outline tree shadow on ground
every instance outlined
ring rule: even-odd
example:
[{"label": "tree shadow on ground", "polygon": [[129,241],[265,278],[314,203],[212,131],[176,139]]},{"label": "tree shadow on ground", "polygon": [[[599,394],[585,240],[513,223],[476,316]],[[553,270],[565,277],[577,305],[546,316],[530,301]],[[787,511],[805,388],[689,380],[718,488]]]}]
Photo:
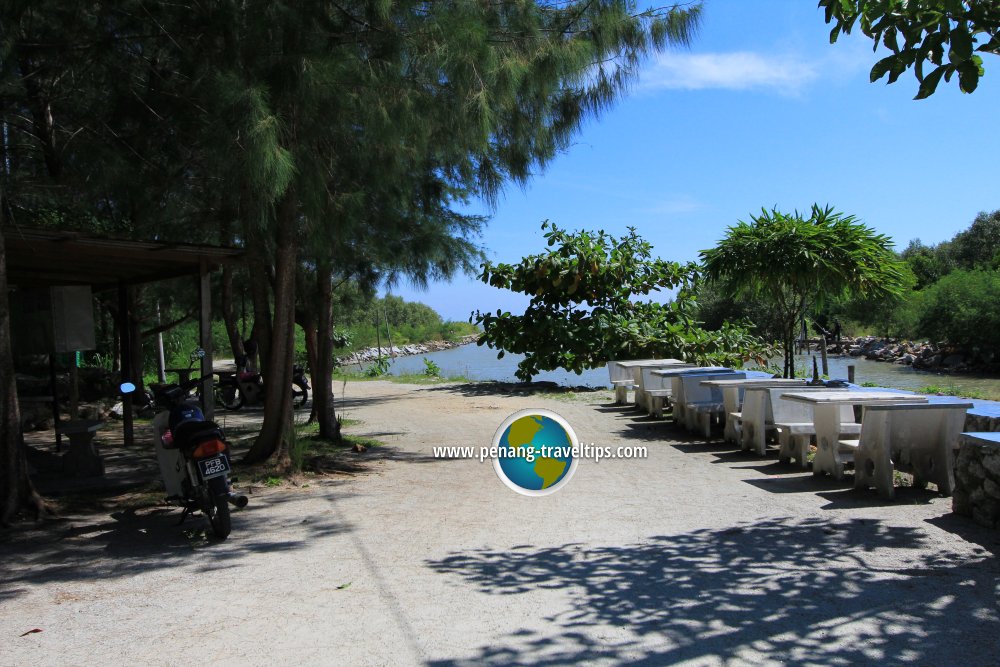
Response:
[{"label": "tree shadow on ground", "polygon": [[541,589],[564,589],[570,601],[565,608],[543,618],[557,630],[532,631],[530,619],[509,619],[515,629],[499,642],[482,646],[472,659],[438,660],[433,665],[571,665],[592,660],[619,664],[718,664],[762,662],[835,665],[871,663],[980,664],[1000,648],[1000,625],[994,589],[1000,569],[994,559],[967,560],[927,541],[921,531],[870,520],[838,521],[815,519],[773,519],[731,528],[653,537],[639,544],[590,548],[579,544],[497,551],[484,550],[458,553],[427,564],[432,569],[484,594],[503,596],[529,595]]},{"label": "tree shadow on ground", "polygon": [[[979,545],[977,550],[983,554],[991,554],[995,557],[1000,555],[1000,531],[977,524],[972,518],[953,513],[949,513],[925,520],[931,524],[958,537],[967,542]],[[1000,588],[997,589],[998,603],[1000,605]]]},{"label": "tree shadow on ground", "polygon": [[[364,452],[354,452],[349,445],[334,447],[328,447],[317,453],[307,453],[303,459],[303,471],[324,474],[361,474],[371,472],[379,465],[389,461],[413,464],[429,464],[463,460],[459,458],[438,457],[430,453],[416,452],[385,444],[368,447]],[[378,437],[378,433],[370,434],[365,432],[364,437]]]},{"label": "tree shadow on ground", "polygon": [[[292,494],[275,492],[265,495],[253,494],[246,508],[232,511],[233,533],[224,541],[213,536],[205,518],[199,513],[190,516],[181,524],[182,509],[164,506],[119,509],[108,513],[79,515],[41,524],[31,529],[10,530],[0,534],[0,562],[4,562],[5,572],[0,584],[0,599],[17,596],[20,588],[57,582],[72,582],[138,576],[151,571],[168,568],[189,568],[193,573],[238,565],[243,558],[255,554],[278,554],[306,547],[311,541],[353,530],[352,526],[335,520],[332,513],[297,515],[287,509],[298,500]],[[284,507],[281,514],[269,510],[278,503]]]}]

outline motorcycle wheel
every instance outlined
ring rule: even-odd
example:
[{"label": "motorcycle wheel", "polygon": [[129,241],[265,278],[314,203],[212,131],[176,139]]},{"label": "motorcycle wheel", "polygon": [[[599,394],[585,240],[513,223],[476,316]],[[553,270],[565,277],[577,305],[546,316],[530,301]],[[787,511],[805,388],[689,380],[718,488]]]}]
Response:
[{"label": "motorcycle wheel", "polygon": [[293,408],[298,409],[304,407],[308,400],[308,390],[304,387],[293,385]]},{"label": "motorcycle wheel", "polygon": [[226,496],[216,496],[213,500],[213,506],[210,512],[209,519],[214,534],[221,539],[226,539],[229,535],[231,531],[231,518],[229,505]]},{"label": "motorcycle wheel", "polygon": [[213,532],[219,539],[226,539],[231,531],[231,519],[228,501],[228,484],[225,476],[214,478],[208,481],[206,486],[202,487],[201,503],[204,514],[208,517]]},{"label": "motorcycle wheel", "polygon": [[216,402],[223,408],[230,411],[236,411],[242,408],[244,402],[244,398],[241,391],[236,387],[229,385],[216,387]]}]

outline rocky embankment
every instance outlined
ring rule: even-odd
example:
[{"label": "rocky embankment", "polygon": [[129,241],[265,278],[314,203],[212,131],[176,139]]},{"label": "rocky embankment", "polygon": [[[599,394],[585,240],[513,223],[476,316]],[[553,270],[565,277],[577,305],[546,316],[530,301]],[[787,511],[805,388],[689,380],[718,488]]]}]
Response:
[{"label": "rocky embankment", "polygon": [[456,341],[430,341],[422,343],[379,348],[375,347],[359,350],[344,356],[338,357],[338,364],[342,365],[361,364],[376,361],[380,357],[420,355],[454,348],[474,342],[478,339],[478,335],[470,335],[463,337]]},{"label": "rocky embankment", "polygon": [[[991,359],[975,358],[960,351],[939,346],[928,342],[918,343],[907,341],[900,341],[869,336],[843,340],[841,346],[848,355],[872,360],[911,366],[917,369],[942,372],[996,371],[997,364]],[[830,345],[827,352],[834,353],[838,351],[837,345]]]}]

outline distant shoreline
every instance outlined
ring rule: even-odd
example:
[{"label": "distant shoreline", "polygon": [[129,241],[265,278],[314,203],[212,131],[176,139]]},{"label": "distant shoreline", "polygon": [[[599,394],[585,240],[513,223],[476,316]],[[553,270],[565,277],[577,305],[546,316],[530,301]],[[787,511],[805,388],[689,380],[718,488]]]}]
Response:
[{"label": "distant shoreline", "polygon": [[479,334],[471,334],[454,341],[428,341],[421,343],[408,344],[401,346],[365,348],[337,358],[337,364],[342,365],[356,365],[375,361],[380,357],[390,357],[413,356],[452,349],[476,342],[479,338]]}]

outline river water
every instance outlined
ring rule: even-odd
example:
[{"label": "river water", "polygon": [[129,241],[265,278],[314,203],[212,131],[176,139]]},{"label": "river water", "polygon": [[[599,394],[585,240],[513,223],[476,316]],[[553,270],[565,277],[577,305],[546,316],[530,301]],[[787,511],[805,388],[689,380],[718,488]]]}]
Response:
[{"label": "river water", "polygon": [[[1000,396],[1000,379],[967,375],[948,375],[914,370],[906,366],[844,356],[831,356],[829,360],[830,370],[829,377],[835,379],[848,379],[847,365],[855,365],[855,383],[874,383],[880,386],[904,389],[917,389],[931,385],[942,387],[953,393],[977,392]],[[390,371],[393,375],[423,373],[425,366],[423,359],[427,358],[439,366],[444,377],[465,377],[472,380],[516,381],[515,370],[523,355],[509,354],[498,360],[497,351],[471,344],[447,350],[414,356],[399,357],[392,361]],[[562,370],[541,373],[535,377],[535,381],[551,381],[564,386],[610,387],[606,367],[586,371],[580,375]],[[812,370],[812,356],[798,356],[795,368]],[[817,365],[822,365],[817,353]],[[347,370],[357,370],[356,366]]]}]

